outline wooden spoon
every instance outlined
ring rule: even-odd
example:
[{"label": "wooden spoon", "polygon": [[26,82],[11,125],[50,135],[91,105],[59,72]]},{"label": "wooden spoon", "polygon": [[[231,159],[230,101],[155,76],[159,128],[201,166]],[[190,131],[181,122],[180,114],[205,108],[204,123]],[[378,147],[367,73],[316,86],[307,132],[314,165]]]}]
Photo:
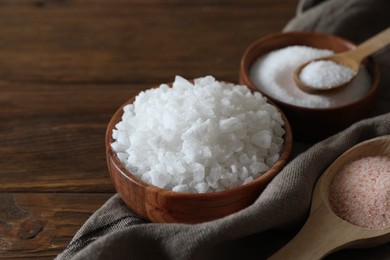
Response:
[{"label": "wooden spoon", "polygon": [[[357,74],[359,70],[361,64],[364,59],[365,58],[381,49],[390,44],[390,27],[385,30],[367,40],[354,49],[352,50],[339,53],[329,56],[315,59],[302,64],[295,69],[293,76],[295,82],[298,87],[304,91],[313,94],[319,94],[334,90],[336,90],[349,84]],[[332,61],[340,65],[343,65],[350,68],[354,71],[354,75],[348,81],[337,84],[339,85],[323,86],[319,87],[309,85],[302,81],[300,76],[303,69],[306,65],[318,61]]]},{"label": "wooden spoon", "polygon": [[269,258],[270,260],[287,259],[295,259],[306,260],[320,259],[331,253],[343,248],[352,247],[370,247],[390,242],[390,226],[382,229],[369,229],[354,225],[340,218],[332,211],[328,200],[331,181],[334,175],[338,173],[345,164],[359,159],[364,157],[380,155],[385,156],[390,156],[390,135],[388,135],[365,141],[353,147],[340,156],[337,160],[333,162],[323,174],[317,183],[314,190],[311,209],[308,220],[298,234],[286,245]]}]

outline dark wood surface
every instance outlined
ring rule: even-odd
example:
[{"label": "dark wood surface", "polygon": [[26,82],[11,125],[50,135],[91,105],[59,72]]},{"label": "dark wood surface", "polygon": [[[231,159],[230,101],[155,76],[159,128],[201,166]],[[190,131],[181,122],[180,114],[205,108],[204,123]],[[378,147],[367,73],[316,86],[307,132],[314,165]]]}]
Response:
[{"label": "dark wood surface", "polygon": [[239,61],[246,47],[258,38],[281,30],[288,20],[294,16],[298,0],[216,0],[167,1],[147,0],[0,0],[0,259],[52,259],[65,248],[75,233],[91,214],[103,204],[115,191],[107,170],[104,145],[104,133],[109,120],[117,108],[129,98],[143,90],[158,84],[173,81],[175,74],[190,78],[213,74],[218,80],[238,82]]}]

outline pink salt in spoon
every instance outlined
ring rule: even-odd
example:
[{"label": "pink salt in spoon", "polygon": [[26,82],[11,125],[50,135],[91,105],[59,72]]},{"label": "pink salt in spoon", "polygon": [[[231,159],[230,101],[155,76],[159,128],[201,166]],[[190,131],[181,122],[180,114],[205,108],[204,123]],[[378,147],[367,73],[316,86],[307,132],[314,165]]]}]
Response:
[{"label": "pink salt in spoon", "polygon": [[390,157],[390,135],[388,135],[368,140],[356,145],[343,154],[329,166],[320,178],[315,187],[309,217],[300,232],[286,245],[269,258],[272,260],[293,259],[308,260],[321,259],[333,252],[345,248],[371,247],[376,246],[390,242],[390,226],[382,228],[374,229],[364,228],[350,223],[340,218],[332,211],[329,199],[331,182],[333,178],[346,164],[368,156],[385,156]]},{"label": "pink salt in spoon", "polygon": [[367,40],[354,49],[329,56],[315,59],[302,64],[296,68],[293,74],[294,80],[299,89],[312,94],[319,94],[337,90],[348,85],[355,77],[358,73],[362,62],[365,58],[390,44],[390,27]]}]

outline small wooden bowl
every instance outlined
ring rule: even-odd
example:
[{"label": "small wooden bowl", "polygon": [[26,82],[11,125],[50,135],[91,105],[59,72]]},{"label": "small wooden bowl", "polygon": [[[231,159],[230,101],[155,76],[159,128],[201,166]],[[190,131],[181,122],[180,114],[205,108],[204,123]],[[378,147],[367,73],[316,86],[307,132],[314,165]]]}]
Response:
[{"label": "small wooden bowl", "polygon": [[[291,124],[295,139],[305,141],[316,141],[335,133],[347,127],[353,123],[368,116],[374,101],[374,96],[378,89],[380,75],[378,66],[373,60],[367,59],[364,63],[371,77],[372,82],[370,90],[360,99],[347,105],[328,108],[310,108],[289,104],[269,96],[265,93],[262,93],[266,96],[285,112]],[[240,65],[239,82],[246,85],[253,90],[261,92],[261,87],[256,86],[250,79],[249,71],[253,63],[260,57],[274,50],[294,45],[298,45],[309,46],[321,49],[329,49],[338,52],[354,49],[356,45],[349,41],[334,35],[315,32],[289,32],[285,33],[276,33],[260,39],[250,45],[243,54]]]},{"label": "small wooden bowl", "polygon": [[279,159],[269,170],[259,177],[251,182],[241,186],[232,189],[219,192],[198,194],[190,193],[180,193],[162,189],[141,180],[128,171],[119,160],[111,147],[111,143],[113,142],[112,131],[117,123],[121,120],[124,106],[133,102],[135,98],[133,97],[118,109],[111,119],[107,127],[105,141],[107,162],[110,174],[118,193],[127,206],[140,216],[153,222],[170,223],[199,223],[223,217],[240,210],[252,204],[257,198],[271,180],[277,175],[287,162],[292,148],[292,132],[288,121],[285,115],[280,111],[285,124],[284,147]]}]

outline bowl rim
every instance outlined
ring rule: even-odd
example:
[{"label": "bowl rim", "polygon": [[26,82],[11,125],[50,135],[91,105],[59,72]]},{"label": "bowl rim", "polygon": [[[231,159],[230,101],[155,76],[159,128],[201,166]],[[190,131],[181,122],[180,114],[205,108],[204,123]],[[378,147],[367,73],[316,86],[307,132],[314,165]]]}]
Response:
[{"label": "bowl rim", "polygon": [[[240,61],[240,77],[242,77],[250,89],[258,91],[276,103],[291,109],[299,109],[302,111],[335,111],[357,106],[363,101],[371,99],[376,93],[379,87],[380,75],[379,65],[369,56],[363,63],[366,67],[372,68],[367,70],[370,74],[371,84],[369,91],[360,98],[352,102],[340,106],[324,107],[308,107],[296,105],[282,101],[265,93],[254,84],[250,78],[249,74],[249,70],[253,62],[249,64],[249,54],[259,45],[263,44],[263,43],[276,38],[291,37],[291,38],[303,36],[313,36],[327,38],[332,38],[345,43],[354,49],[357,45],[353,42],[340,36],[328,33],[313,31],[292,31],[288,32],[278,32],[267,35],[256,40],[249,45],[245,50]],[[272,49],[273,51],[283,47]],[[254,60],[260,57],[258,55]],[[289,44],[284,47],[290,46]]]},{"label": "bowl rim", "polygon": [[[282,118],[284,123],[283,129],[285,130],[285,134],[283,135],[284,143],[283,149],[277,161],[265,172],[255,179],[249,182],[227,190],[203,193],[177,192],[170,190],[161,188],[140,179],[125,168],[116,155],[115,151],[112,149],[111,144],[113,141],[112,132],[116,124],[121,121],[124,107],[129,104],[133,103],[136,99],[137,95],[130,98],[118,108],[111,118],[106,128],[105,139],[106,156],[107,162],[111,160],[122,176],[143,188],[153,192],[164,192],[165,195],[170,196],[179,196],[183,198],[218,198],[225,197],[227,194],[239,192],[253,186],[254,187],[265,182],[269,183],[284,167],[286,165],[292,151],[293,139],[293,133],[288,119],[281,109],[273,102],[266,97],[265,97],[268,103],[276,107]],[[253,90],[247,87],[253,94]],[[109,169],[110,174],[112,174],[111,169]],[[166,84],[170,86],[172,83]],[[157,88],[157,86],[151,88]]]}]

